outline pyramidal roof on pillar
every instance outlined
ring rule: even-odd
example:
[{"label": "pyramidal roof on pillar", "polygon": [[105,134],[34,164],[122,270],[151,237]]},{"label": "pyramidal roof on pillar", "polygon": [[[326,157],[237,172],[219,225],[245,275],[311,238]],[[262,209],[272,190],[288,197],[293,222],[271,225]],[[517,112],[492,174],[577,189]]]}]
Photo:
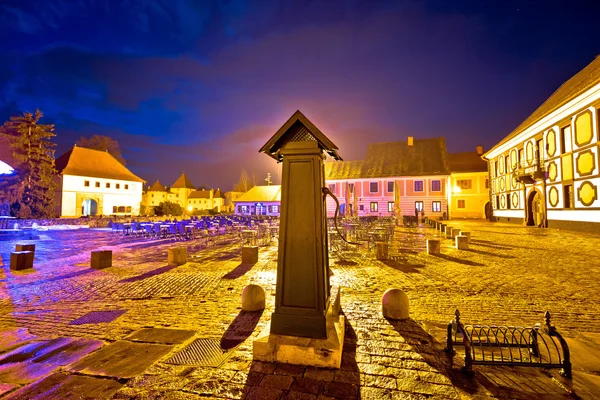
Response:
[{"label": "pyramidal roof on pillar", "polygon": [[316,141],[323,150],[336,160],[343,160],[337,152],[338,147],[328,138],[309,120],[298,110],[288,119],[288,120],[259,151],[265,153],[278,161],[283,160],[279,152],[288,142]]},{"label": "pyramidal roof on pillar", "polygon": [[172,188],[180,188],[195,189],[195,187],[188,178],[185,173],[181,173],[183,174],[175,181],[171,187]]}]

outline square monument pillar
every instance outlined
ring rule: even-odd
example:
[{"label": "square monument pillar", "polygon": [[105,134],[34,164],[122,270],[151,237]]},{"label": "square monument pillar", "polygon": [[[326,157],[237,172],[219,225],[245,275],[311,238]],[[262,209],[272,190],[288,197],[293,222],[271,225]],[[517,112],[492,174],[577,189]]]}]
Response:
[{"label": "square monument pillar", "polygon": [[91,252],[91,269],[101,269],[108,268],[112,267],[112,250],[99,250]]}]

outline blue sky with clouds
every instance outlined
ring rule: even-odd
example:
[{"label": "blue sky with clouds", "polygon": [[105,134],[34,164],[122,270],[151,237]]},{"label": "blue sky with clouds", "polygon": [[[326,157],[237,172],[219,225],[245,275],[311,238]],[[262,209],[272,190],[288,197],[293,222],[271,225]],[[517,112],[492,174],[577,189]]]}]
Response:
[{"label": "blue sky with clouds", "polygon": [[519,124],[563,82],[587,64],[600,52],[594,36],[600,7],[592,1],[530,1],[452,1],[266,0],[262,1],[128,0],[3,0],[0,5],[0,119],[40,107],[47,121],[56,124],[58,152],[66,151],[79,137],[102,133],[119,140],[130,169],[151,183],[157,178],[168,185],[184,170],[195,184],[231,189],[243,168],[262,180],[268,171],[277,178],[280,167],[256,152],[295,110],[299,109],[337,144],[344,159],[361,159],[369,142],[403,140],[408,136],[423,137],[446,136],[449,151],[468,151],[480,143],[489,148]]}]

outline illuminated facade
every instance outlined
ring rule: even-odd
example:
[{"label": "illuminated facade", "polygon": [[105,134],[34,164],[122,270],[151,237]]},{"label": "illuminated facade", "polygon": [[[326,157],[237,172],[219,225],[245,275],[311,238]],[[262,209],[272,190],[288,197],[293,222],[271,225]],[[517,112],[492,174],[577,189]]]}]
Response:
[{"label": "illuminated facade", "polygon": [[103,215],[139,215],[144,180],[135,175],[107,152],[95,150],[75,146],[56,160],[56,168],[60,176],[60,182],[57,202],[60,206],[60,217],[98,216]]},{"label": "illuminated facade", "polygon": [[449,214],[451,219],[468,218],[489,218],[491,211],[491,206],[489,194],[489,186],[487,162],[482,159],[483,150],[482,146],[477,146],[477,152],[468,152],[448,154],[448,158],[451,171],[450,181],[449,202]]},{"label": "illuminated facade", "polygon": [[[374,143],[368,146],[366,160],[326,162],[325,167],[326,180],[331,191],[339,200],[341,213],[347,215],[370,216],[390,216],[415,215],[415,210],[424,211],[425,216],[435,218],[448,217],[448,192],[450,180],[450,172],[444,138],[420,139],[409,137],[407,142],[398,142]],[[335,202],[328,197],[327,202],[328,215],[333,217],[335,210]]]},{"label": "illuminated facade", "polygon": [[600,115],[600,57],[596,59],[557,89],[540,107],[509,135],[484,155],[489,164],[491,179],[491,199],[495,220],[521,223],[525,225],[593,231],[600,231],[600,204],[598,189],[600,185],[598,120]]},{"label": "illuminated facade", "polygon": [[240,215],[252,215],[275,216],[280,216],[281,190],[281,185],[270,185],[268,186],[255,186],[235,200],[233,201],[235,206],[235,214]]}]

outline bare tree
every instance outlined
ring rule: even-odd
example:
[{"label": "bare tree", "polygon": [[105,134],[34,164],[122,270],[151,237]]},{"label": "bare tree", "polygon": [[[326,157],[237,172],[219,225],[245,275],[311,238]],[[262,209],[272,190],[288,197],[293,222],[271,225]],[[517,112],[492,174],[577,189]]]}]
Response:
[{"label": "bare tree", "polygon": [[109,153],[122,164],[126,166],[126,162],[121,153],[121,150],[118,142],[115,140],[109,137],[101,135],[94,135],[88,138],[82,136],[76,144],[81,147],[103,151],[107,151]]},{"label": "bare tree", "polygon": [[245,170],[242,170],[241,173],[239,182],[234,186],[234,191],[241,192],[246,192],[256,185],[256,180],[254,176],[252,180],[250,180],[249,176]]}]

